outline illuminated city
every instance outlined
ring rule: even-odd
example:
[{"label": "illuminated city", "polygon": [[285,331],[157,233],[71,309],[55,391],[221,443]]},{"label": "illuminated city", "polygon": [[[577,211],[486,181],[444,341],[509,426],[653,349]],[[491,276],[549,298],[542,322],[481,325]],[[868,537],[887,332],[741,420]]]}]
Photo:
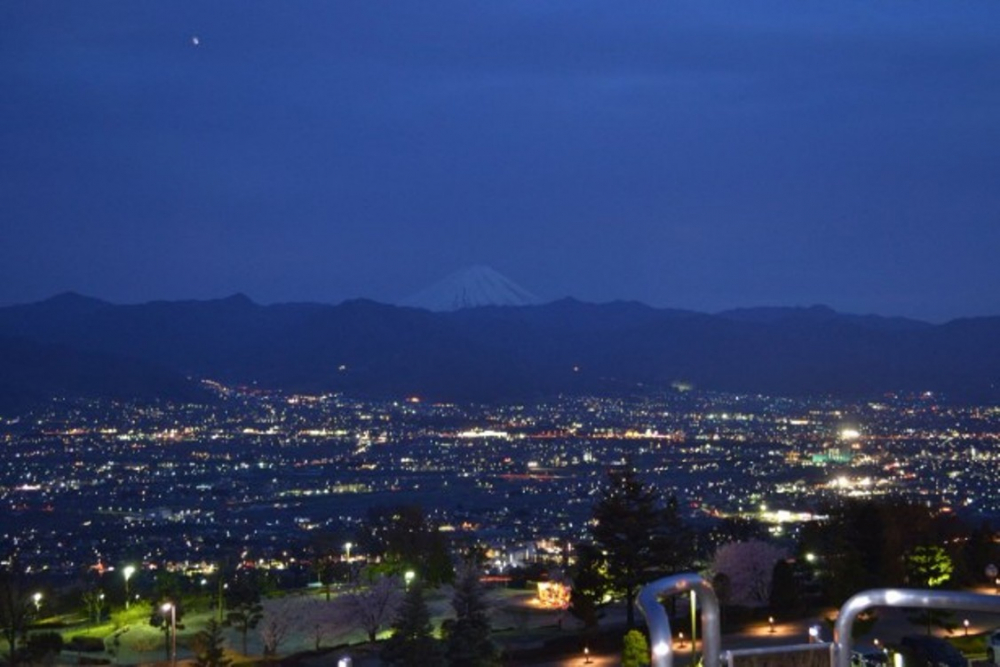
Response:
[{"label": "illuminated city", "polygon": [[500,567],[538,558],[559,561],[563,546],[580,541],[606,469],[629,462],[666,493],[678,496],[690,521],[706,524],[723,517],[741,516],[763,520],[777,538],[814,518],[823,505],[839,497],[883,497],[930,504],[936,511],[996,520],[1000,505],[994,486],[1000,454],[1000,409],[950,406],[929,395],[860,402],[816,401],[678,391],[636,398],[566,398],[534,404],[468,405],[423,403],[417,398],[392,402],[356,401],[340,395],[304,396],[212,385],[220,400],[212,406],[65,400],[3,422],[2,504],[10,517],[4,537],[33,569],[69,574],[85,566],[108,567],[130,556],[158,566],[186,568],[216,561],[225,551],[239,548],[265,567],[291,568],[308,558],[311,532],[322,531],[352,537],[372,506],[420,505],[445,529],[466,532],[489,545]]},{"label": "illuminated city", "polygon": [[1000,1],[702,2],[350,2],[14,0],[0,12],[0,667],[1000,667],[1000,44]]}]

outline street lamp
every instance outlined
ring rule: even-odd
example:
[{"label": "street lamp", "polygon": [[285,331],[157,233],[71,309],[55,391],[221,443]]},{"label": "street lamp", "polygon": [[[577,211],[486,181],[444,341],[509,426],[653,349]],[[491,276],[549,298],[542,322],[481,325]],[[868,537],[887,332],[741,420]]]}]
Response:
[{"label": "street lamp", "polygon": [[969,628],[970,623],[968,619],[964,619],[963,621],[964,631],[965,636],[968,636]]},{"label": "street lamp", "polygon": [[409,590],[410,585],[413,580],[416,576],[414,570],[407,570],[404,575],[405,585],[406,590]]},{"label": "street lamp", "polygon": [[161,605],[161,610],[165,615],[168,611],[170,613],[171,629],[171,664],[176,666],[176,606],[172,603],[168,602]]},{"label": "street lamp", "polygon": [[585,647],[584,650],[585,660],[585,664],[590,664],[591,662],[589,647]]},{"label": "street lamp", "polygon": [[40,612],[40,608],[41,602],[43,596],[41,592],[37,592],[32,595],[32,600],[34,604],[36,609],[36,613]]},{"label": "street lamp", "polygon": [[815,626],[810,626],[808,631],[809,637],[809,643],[816,643],[820,641],[819,636],[820,631],[819,627],[814,625]]},{"label": "street lamp", "polygon": [[768,620],[769,626],[769,633],[774,635],[775,631],[774,618],[773,616],[769,616]]},{"label": "street lamp", "polygon": [[350,542],[346,542],[344,546],[346,553],[346,561],[350,562],[351,555],[350,554],[351,550],[354,545]]},{"label": "street lamp", "polygon": [[129,580],[131,576],[135,573],[136,568],[132,565],[124,566],[123,573],[125,585],[125,601],[126,611],[129,607]]}]

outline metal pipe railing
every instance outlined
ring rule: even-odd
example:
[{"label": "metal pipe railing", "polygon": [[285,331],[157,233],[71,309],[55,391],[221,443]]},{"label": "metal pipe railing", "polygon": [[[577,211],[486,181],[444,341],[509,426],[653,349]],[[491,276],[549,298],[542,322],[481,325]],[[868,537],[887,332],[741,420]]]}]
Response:
[{"label": "metal pipe railing", "polygon": [[703,658],[706,667],[718,667],[721,653],[721,630],[718,600],[710,584],[697,574],[691,573],[684,573],[666,577],[648,584],[641,589],[636,599],[636,604],[645,617],[649,631],[651,651],[651,667],[673,667],[672,634],[668,616],[660,600],[662,596],[694,591],[697,605],[701,610]]},{"label": "metal pipe railing", "polygon": [[821,651],[827,651],[830,655],[831,664],[832,664],[834,644],[829,643],[808,643],[804,644],[784,645],[781,646],[728,650],[722,654],[722,661],[729,667],[734,667],[735,659],[739,657],[748,657],[774,655],[796,652]]},{"label": "metal pipe railing", "polygon": [[[875,589],[854,595],[841,608],[834,627],[834,635],[832,644],[806,644],[727,651],[725,656],[728,667],[732,667],[734,657],[773,654],[797,651],[830,650],[832,667],[851,667],[851,654],[853,647],[851,632],[854,623],[860,614],[874,607],[965,610],[1000,613],[1000,596],[954,591],[938,591],[915,589]],[[664,596],[694,592],[702,624],[703,658],[705,667],[722,667],[721,628],[718,600],[710,584],[698,574],[684,573],[662,578],[643,587],[637,596],[636,603],[646,620],[650,638],[652,667],[673,667],[673,638],[668,615],[661,601]]]},{"label": "metal pipe railing", "polygon": [[854,595],[842,606],[834,627],[834,667],[851,667],[851,655],[853,644],[851,629],[858,615],[873,607],[894,607],[928,609],[956,609],[1000,613],[1000,596],[954,591],[937,591],[913,589],[875,589]]}]

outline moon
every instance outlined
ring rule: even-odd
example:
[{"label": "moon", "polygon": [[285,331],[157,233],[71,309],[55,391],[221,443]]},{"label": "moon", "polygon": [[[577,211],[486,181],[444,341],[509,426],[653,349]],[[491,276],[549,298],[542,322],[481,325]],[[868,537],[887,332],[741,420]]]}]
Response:
[{"label": "moon", "polygon": [[198,36],[192,36],[191,41],[191,43],[195,46],[199,46],[200,42],[200,40]]}]

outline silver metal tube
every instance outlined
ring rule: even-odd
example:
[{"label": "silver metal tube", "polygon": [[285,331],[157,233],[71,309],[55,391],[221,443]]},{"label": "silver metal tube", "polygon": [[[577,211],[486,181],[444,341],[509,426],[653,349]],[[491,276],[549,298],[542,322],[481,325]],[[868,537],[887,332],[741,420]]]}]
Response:
[{"label": "silver metal tube", "polygon": [[673,667],[672,634],[668,616],[659,599],[663,596],[693,591],[696,596],[697,604],[701,611],[703,660],[704,667],[719,667],[721,647],[721,632],[718,600],[710,584],[697,574],[691,573],[684,573],[666,577],[646,585],[640,591],[635,601],[646,620],[650,637],[652,667]]},{"label": "silver metal tube", "polygon": [[767,655],[772,655],[803,651],[819,651],[824,650],[832,653],[833,644],[829,643],[807,643],[805,644],[800,644],[728,650],[723,653],[723,660],[729,661],[736,657]]},{"label": "silver metal tube", "polygon": [[853,644],[851,629],[858,615],[873,607],[894,607],[928,609],[952,609],[1000,613],[1000,596],[952,591],[938,591],[914,589],[876,589],[860,593],[850,598],[841,608],[834,629],[834,667],[850,667],[850,661]]}]

